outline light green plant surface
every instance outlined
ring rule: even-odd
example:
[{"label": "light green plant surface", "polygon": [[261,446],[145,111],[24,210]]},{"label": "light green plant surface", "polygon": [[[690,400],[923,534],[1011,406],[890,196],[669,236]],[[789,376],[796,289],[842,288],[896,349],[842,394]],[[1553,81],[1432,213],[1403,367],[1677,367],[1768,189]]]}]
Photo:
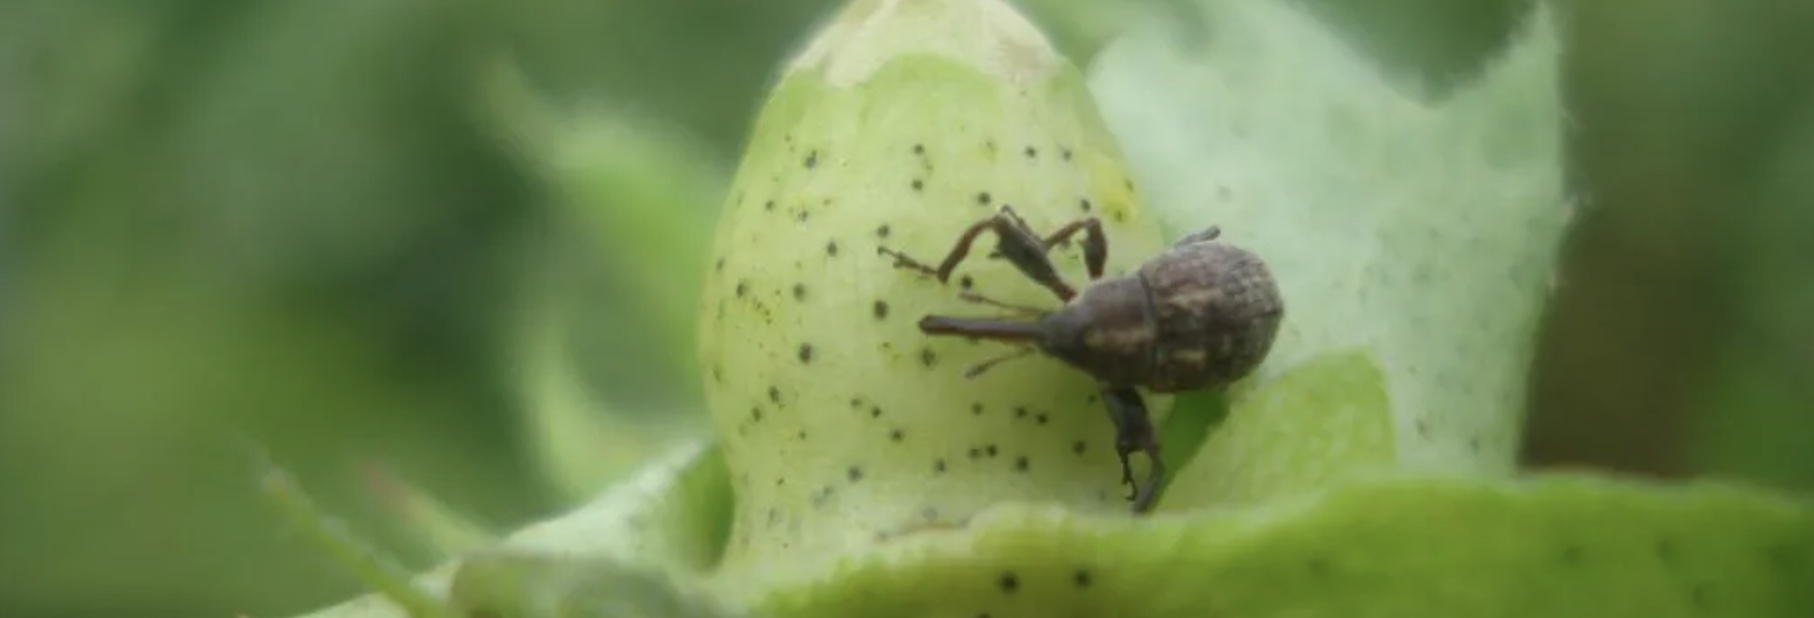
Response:
[{"label": "light green plant surface", "polygon": [[[1005,4],[857,1],[801,54],[762,111],[718,225],[700,318],[701,365],[718,438],[686,446],[583,508],[505,539],[506,553],[463,554],[422,581],[460,610],[516,615],[1284,616],[1454,615],[1471,616],[1800,616],[1814,612],[1814,508],[1791,498],[1724,484],[1658,485],[1580,475],[1515,476],[1512,469],[1528,350],[1569,208],[1561,189],[1554,37],[1545,12],[1472,84],[1439,101],[1405,91],[1286,4],[1203,1],[1204,45],[1177,47],[1162,24],[1136,25],[1097,56],[1087,82]],[[969,311],[948,287],[890,268],[877,243],[936,261],[960,229],[993,211],[982,191],[1045,230],[1082,213],[1081,199],[1108,222],[1112,270],[1126,270],[1170,239],[1212,223],[1271,262],[1286,296],[1287,323],[1271,359],[1227,396],[1229,415],[1178,474],[1154,518],[1123,514],[1107,423],[1085,379],[1047,360],[1022,360],[968,382],[957,373],[995,348],[927,340],[911,328],[917,315]],[[983,252],[965,269],[980,290],[1025,304],[1052,302]],[[374,597],[321,612],[321,616],[394,615],[396,606]],[[1079,275],[1076,256],[1061,251],[1064,272]]]}]

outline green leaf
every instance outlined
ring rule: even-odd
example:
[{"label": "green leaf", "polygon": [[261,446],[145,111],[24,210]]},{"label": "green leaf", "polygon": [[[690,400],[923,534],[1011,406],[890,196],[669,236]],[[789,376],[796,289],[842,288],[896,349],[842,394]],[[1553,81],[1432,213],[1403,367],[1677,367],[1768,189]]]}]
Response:
[{"label": "green leaf", "polygon": [[1618,618],[1677,616],[1793,617],[1814,613],[1814,506],[1719,483],[1657,485],[1584,476],[1553,475],[1515,481],[1446,475],[1357,479],[1328,489],[1254,505],[1135,520],[1079,514],[1057,507],[1005,506],[978,517],[966,530],[929,532],[896,541],[875,554],[850,563],[835,579],[760,600],[763,615],[796,617],[864,615],[877,618],[941,616],[1137,616],[1145,618],[1220,616],[1260,617],[1519,616]]},{"label": "green leaf", "polygon": [[498,541],[489,527],[449,506],[426,491],[401,478],[387,467],[379,465],[368,466],[367,479],[372,491],[396,518],[399,529],[432,552],[436,557],[446,557],[493,544]]},{"label": "green leaf", "polygon": [[[1353,52],[1325,26],[1287,2],[1200,2],[1202,38],[1183,45],[1164,24],[1137,29],[1102,53],[1091,70],[1091,87],[1110,126],[1124,142],[1130,168],[1173,234],[1215,223],[1230,241],[1250,248],[1270,262],[1284,295],[1287,317],[1272,355],[1258,373],[1230,393],[1230,425],[1267,440],[1262,446],[1231,435],[1212,438],[1211,447],[1240,451],[1199,457],[1169,490],[1166,508],[1267,497],[1385,466],[1493,475],[1509,473],[1519,443],[1526,373],[1560,238],[1571,212],[1562,184],[1561,112],[1556,91],[1558,43],[1548,11],[1538,11],[1503,56],[1445,100],[1428,102]],[[1391,423],[1384,442],[1370,430],[1354,435],[1371,446],[1337,445],[1352,460],[1331,460],[1331,433],[1318,423],[1319,414],[1353,415],[1364,412],[1360,405],[1387,418],[1340,423]],[[1310,364],[1355,363],[1355,370],[1336,370],[1325,385],[1303,373]],[[1302,459],[1327,465],[1299,466],[1301,478],[1279,477],[1277,464]]]},{"label": "green leaf", "polygon": [[[455,584],[479,588],[469,593],[483,598],[497,584],[499,556],[554,556],[575,562],[614,566],[633,576],[656,570],[681,574],[704,572],[721,553],[728,528],[729,494],[723,459],[716,447],[696,442],[679,446],[650,461],[625,480],[576,510],[521,528],[498,543],[417,575],[414,587],[401,585],[393,571],[378,572],[360,562],[344,563],[377,593],[306,614],[307,618],[400,618],[407,615],[402,607],[441,607],[462,596]],[[286,510],[312,529],[335,530],[324,514],[311,508]],[[321,546],[335,556],[356,552],[374,553],[359,543],[340,543],[335,536]],[[470,563],[490,576],[460,578]],[[560,590],[569,590],[564,580],[539,583]],[[276,494],[290,504],[304,504],[286,494]]]}]

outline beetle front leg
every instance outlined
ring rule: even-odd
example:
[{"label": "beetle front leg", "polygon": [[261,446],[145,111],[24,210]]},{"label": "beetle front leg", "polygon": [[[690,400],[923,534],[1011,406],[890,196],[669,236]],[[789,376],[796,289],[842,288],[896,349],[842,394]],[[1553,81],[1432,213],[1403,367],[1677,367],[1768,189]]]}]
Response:
[{"label": "beetle front leg", "polygon": [[934,276],[942,283],[947,282],[952,272],[968,255],[974,243],[983,232],[993,231],[998,238],[998,252],[1026,276],[1050,290],[1062,300],[1069,302],[1077,293],[1059,275],[1047,255],[1042,240],[1025,227],[1009,206],[1004,205],[997,215],[975,223],[965,230],[943,262],[936,268],[930,267],[899,252],[883,248],[880,253],[894,257],[896,266],[913,269]]},{"label": "beetle front leg", "polygon": [[1085,233],[1085,238],[1082,244],[1086,264],[1091,279],[1096,280],[1102,278],[1107,256],[1107,241],[1098,218],[1090,217],[1069,223],[1048,236],[1043,242],[1047,252],[1054,246],[1067,241],[1080,231]]},{"label": "beetle front leg", "polygon": [[[1104,387],[1100,394],[1108,408],[1116,430],[1116,449],[1123,471],[1123,483],[1134,486],[1129,498],[1135,513],[1146,513],[1152,506],[1166,472],[1160,453],[1160,447],[1147,409],[1140,394],[1133,387]],[[1129,455],[1135,451],[1145,452],[1149,458],[1150,470],[1144,487],[1134,481]]]}]

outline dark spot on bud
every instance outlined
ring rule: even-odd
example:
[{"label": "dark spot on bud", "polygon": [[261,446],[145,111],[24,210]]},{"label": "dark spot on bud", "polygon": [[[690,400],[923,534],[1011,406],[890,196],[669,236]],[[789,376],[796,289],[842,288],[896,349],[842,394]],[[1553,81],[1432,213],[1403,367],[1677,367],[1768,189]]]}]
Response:
[{"label": "dark spot on bud", "polygon": [[947,468],[947,462],[943,459],[935,460],[933,468],[936,474],[945,472]]},{"label": "dark spot on bud", "polygon": [[870,411],[872,418],[879,418],[883,412],[881,408],[877,407],[872,407]]},{"label": "dark spot on bud", "polygon": [[915,178],[911,181],[910,185],[912,189],[917,192],[923,190],[923,180]]},{"label": "dark spot on bud", "polygon": [[1028,410],[1024,407],[1015,407],[1015,418],[1025,418],[1029,414]]},{"label": "dark spot on bud", "polygon": [[1132,192],[1136,190],[1134,184],[1130,179],[1124,178],[1124,186],[1128,192]]},{"label": "dark spot on bud", "polygon": [[991,203],[992,199],[991,195],[986,191],[984,192],[979,192],[976,197],[976,201],[981,205],[988,205]]},{"label": "dark spot on bud", "polygon": [[981,454],[981,449],[973,447],[967,450],[968,457],[973,460],[980,458]]},{"label": "dark spot on bud", "polygon": [[758,407],[752,407],[751,411],[750,411],[752,422],[760,422],[762,419],[762,410]]},{"label": "dark spot on bud", "polygon": [[1073,154],[1072,150],[1068,148],[1064,148],[1061,153],[1063,160],[1068,161],[1072,160]]},{"label": "dark spot on bud", "polygon": [[929,368],[935,365],[937,358],[935,353],[929,348],[923,348],[920,354],[920,360],[923,365]]},{"label": "dark spot on bud", "polygon": [[774,200],[767,200],[764,205],[764,209],[768,211],[773,211],[775,204]]},{"label": "dark spot on bud", "polygon": [[1072,449],[1075,454],[1082,455],[1085,451],[1087,446],[1086,442],[1080,440],[1074,444]]},{"label": "dark spot on bud", "polygon": [[1469,440],[1469,447],[1472,452],[1479,453],[1482,447],[1480,438],[1474,437]]},{"label": "dark spot on bud", "polygon": [[806,293],[805,285],[796,283],[792,288],[792,294],[796,300],[804,300]]},{"label": "dark spot on bud", "polygon": [[977,403],[973,403],[971,407],[971,411],[973,415],[981,415],[983,411],[983,405],[979,402]]},{"label": "dark spot on bud", "polygon": [[800,210],[796,215],[796,220],[799,222],[804,222],[808,220],[810,213],[805,210]]},{"label": "dark spot on bud", "polygon": [[798,358],[803,363],[810,363],[813,355],[813,349],[811,343],[802,343],[798,350]]},{"label": "dark spot on bud", "polygon": [[967,290],[973,289],[974,285],[974,279],[969,275],[965,275],[960,278],[960,285],[962,289]]},{"label": "dark spot on bud", "polygon": [[915,144],[913,147],[914,154],[919,155],[923,155],[925,151],[923,144]]},{"label": "dark spot on bud", "polygon": [[1039,413],[1035,417],[1037,424],[1044,425],[1048,423],[1048,415],[1045,413]]},{"label": "dark spot on bud", "polygon": [[743,281],[739,281],[735,288],[734,295],[740,298],[745,296],[747,292],[747,282]]},{"label": "dark spot on bud", "polygon": [[889,237],[891,230],[889,225],[881,225],[876,230],[876,235],[880,238],[885,238]]},{"label": "dark spot on bud", "polygon": [[1010,572],[1002,575],[998,582],[1000,588],[1006,593],[1014,593],[1018,588],[1018,581],[1017,577],[1014,573]]},{"label": "dark spot on bud", "polygon": [[836,241],[829,241],[827,244],[825,249],[828,256],[835,257],[838,253],[839,249]]},{"label": "dark spot on bud", "polygon": [[890,439],[895,442],[899,442],[903,441],[904,437],[904,432],[898,428],[891,431],[890,435]]},{"label": "dark spot on bud", "polygon": [[804,166],[808,169],[815,168],[818,161],[817,152],[815,150],[810,152],[804,161]]},{"label": "dark spot on bud", "polygon": [[771,402],[778,403],[781,401],[781,396],[778,387],[770,386],[767,392],[769,398]]},{"label": "dark spot on bud", "polygon": [[847,479],[851,482],[857,482],[863,477],[863,473],[860,467],[852,466],[847,471]]},{"label": "dark spot on bud", "polygon": [[984,450],[985,455],[989,457],[993,457],[997,456],[999,452],[997,446],[992,444],[988,444],[990,445],[985,445]]},{"label": "dark spot on bud", "polygon": [[715,263],[715,271],[722,272],[725,262],[724,258],[718,258]]},{"label": "dark spot on bud", "polygon": [[1082,588],[1088,587],[1091,583],[1092,579],[1091,575],[1089,571],[1080,569],[1074,575],[1073,581],[1077,587]]},{"label": "dark spot on bud", "polygon": [[1015,466],[1018,471],[1025,472],[1028,470],[1030,463],[1026,456],[1020,456],[1016,458]]},{"label": "dark spot on bud", "polygon": [[1030,159],[1036,158],[1037,154],[1036,148],[1032,146],[1027,146],[1024,150],[1025,156]]},{"label": "dark spot on bud", "polygon": [[806,440],[807,434],[805,430],[801,430],[797,432],[797,438],[802,441]]},{"label": "dark spot on bud", "polygon": [[1083,212],[1087,213],[1092,211],[1093,207],[1089,199],[1085,198],[1080,200],[1080,207]]}]

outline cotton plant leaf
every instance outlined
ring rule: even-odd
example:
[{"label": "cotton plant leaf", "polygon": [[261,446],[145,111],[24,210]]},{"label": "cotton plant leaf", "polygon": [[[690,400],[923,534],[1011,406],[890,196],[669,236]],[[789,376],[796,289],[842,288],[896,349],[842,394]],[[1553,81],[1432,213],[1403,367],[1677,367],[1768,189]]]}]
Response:
[{"label": "cotton plant leaf", "polygon": [[[501,57],[483,66],[480,93],[492,129],[546,186],[556,220],[555,239],[530,259],[512,326],[515,381],[530,443],[548,479],[569,499],[582,500],[667,448],[707,434],[703,415],[674,401],[693,401],[691,388],[665,389],[641,385],[696,382],[699,374],[687,351],[694,339],[692,309],[696,306],[712,203],[723,191],[726,174],[705,148],[656,118],[640,116],[593,101],[562,106],[532,88],[509,60]],[[610,350],[603,358],[585,351],[601,347]],[[587,380],[588,375],[618,376],[610,380]]]},{"label": "cotton plant leaf", "polygon": [[[711,216],[730,176],[714,153],[696,138],[658,116],[635,112],[611,101],[592,98],[571,102],[557,101],[536,90],[506,56],[482,64],[479,95],[492,132],[543,184],[561,229],[584,242],[585,252],[549,256],[556,261],[585,260],[584,264],[555,264],[554,269],[608,271],[614,292],[606,301],[618,319],[594,328],[617,328],[641,336],[644,345],[633,363],[611,368],[620,372],[644,372],[651,364],[690,381],[698,378],[689,353],[696,335],[691,317],[699,301],[701,273],[710,240]],[[572,289],[565,289],[569,301],[578,297]]]},{"label": "cotton plant leaf", "polygon": [[[1538,320],[1549,294],[1557,247],[1571,212],[1562,181],[1562,113],[1557,96],[1557,35],[1548,10],[1537,10],[1502,56],[1448,97],[1431,102],[1344,44],[1324,25],[1292,3],[1201,0],[1198,37],[1187,45],[1164,23],[1137,27],[1098,56],[1089,82],[1108,124],[1124,141],[1130,168],[1172,233],[1216,224],[1228,240],[1251,248],[1270,262],[1283,292],[1288,315],[1269,360],[1253,378],[1230,393],[1230,423],[1274,438],[1261,447],[1231,433],[1214,436],[1192,469],[1181,470],[1167,497],[1170,508],[1264,497],[1384,466],[1502,476],[1512,470],[1520,436],[1525,380]],[[1367,448],[1331,448],[1317,419],[1328,400],[1347,400],[1330,414],[1361,415],[1363,403],[1391,424],[1385,441],[1366,431]],[[1313,372],[1326,371],[1346,389],[1278,408],[1306,385],[1328,388]],[[1299,469],[1302,479],[1257,482],[1283,468]]]},{"label": "cotton plant leaf", "polygon": [[436,556],[446,558],[460,553],[494,544],[498,540],[490,527],[440,500],[427,491],[409,482],[387,467],[379,465],[372,465],[367,468],[367,484],[372,494],[378,497],[395,519],[398,528]]},{"label": "cotton plant leaf", "polygon": [[270,461],[262,451],[255,451],[260,492],[274,510],[307,536],[322,552],[377,593],[388,605],[377,604],[363,598],[344,605],[347,611],[331,612],[322,615],[382,615],[371,612],[388,611],[393,615],[414,618],[453,618],[448,608],[432,591],[432,582],[418,581],[399,564],[394,557],[346,527],[344,523],[317,505],[314,500],[287,472]]},{"label": "cotton plant leaf", "polygon": [[[708,568],[722,549],[729,509],[724,463],[718,451],[707,443],[696,442],[678,446],[645,463],[637,472],[580,507],[550,519],[522,527],[495,544],[464,554],[416,575],[413,588],[399,587],[393,570],[381,579],[362,568],[353,570],[374,593],[303,615],[309,618],[404,618],[406,606],[425,606],[424,596],[433,601],[431,607],[452,612],[456,582],[471,561],[485,569],[511,556],[551,557],[584,565],[612,564],[632,582],[651,573],[695,574]],[[305,521],[324,521],[328,517],[319,511],[308,511]],[[478,586],[483,593],[486,582],[467,575],[467,586]],[[343,545],[323,545],[331,553],[344,553]]]},{"label": "cotton plant leaf", "polygon": [[516,386],[526,428],[546,479],[567,498],[577,502],[639,470],[650,457],[709,434],[709,428],[697,410],[668,409],[665,413],[640,413],[612,405],[580,375],[582,364],[575,359],[572,343],[580,314],[544,281],[531,286],[517,320],[514,342]]},{"label": "cotton plant leaf", "polygon": [[[1190,89],[1219,75],[1167,50],[1163,36],[1135,33],[1106,52],[1088,93],[1080,75],[1007,5],[987,0],[857,0],[825,27],[788,68],[761,112],[716,232],[700,318],[700,350],[718,442],[650,466],[643,481],[519,535],[449,571],[446,598],[463,610],[500,617],[655,615],[958,617],[1085,616],[1809,616],[1814,600],[1814,505],[1782,495],[1715,482],[1664,484],[1589,475],[1510,475],[1517,396],[1504,390],[1528,344],[1505,333],[1525,330],[1567,209],[1555,185],[1554,137],[1540,130],[1557,114],[1543,87],[1510,76],[1548,73],[1542,26],[1472,91],[1443,104],[1478,110],[1463,116],[1386,97],[1357,62],[1267,67],[1280,58],[1344,58],[1310,21],[1277,6],[1218,9],[1210,31],[1260,46],[1246,87],[1212,92],[1290,109],[1328,100],[1280,95],[1308,84],[1270,82],[1278,69],[1352,89],[1342,135],[1285,133],[1205,165],[1180,111],[1228,103]],[[1227,397],[1232,409],[1152,517],[1128,515],[1112,458],[1103,457],[1111,431],[1083,376],[1039,358],[963,381],[960,369],[998,353],[978,344],[926,340],[912,326],[918,315],[965,311],[953,288],[896,269],[875,252],[883,245],[936,262],[960,230],[1009,202],[1037,229],[1083,214],[1085,205],[1107,223],[1112,272],[1124,272],[1180,231],[1217,223],[1228,239],[1266,252],[1298,312],[1277,357]],[[1052,301],[1000,261],[980,256],[959,273],[975,289],[1024,305]],[[1094,106],[1105,99],[1145,160],[1136,179]],[[1180,201],[1194,188],[1188,177],[1225,178],[1228,200]],[[1158,184],[1165,226],[1144,206],[1147,183]],[[1167,134],[1132,117],[1134,109],[1173,121]],[[1341,141],[1389,133],[1404,130],[1399,142]],[[1061,270],[1079,271],[1074,250],[1059,250]],[[1495,268],[1485,283],[1456,277]]]},{"label": "cotton plant leaf", "polygon": [[1793,617],[1814,613],[1814,508],[1805,503],[1717,483],[1666,485],[1562,474],[1515,481],[1398,473],[1364,478],[1274,501],[1137,520],[1079,513],[1056,507],[1010,505],[979,516],[966,530],[924,532],[850,564],[832,581],[767,597],[760,604],[763,615],[908,617],[1135,616],[1143,617],[1270,616],[1366,618],[1376,616],[1475,616],[1620,617],[1697,616]]}]

